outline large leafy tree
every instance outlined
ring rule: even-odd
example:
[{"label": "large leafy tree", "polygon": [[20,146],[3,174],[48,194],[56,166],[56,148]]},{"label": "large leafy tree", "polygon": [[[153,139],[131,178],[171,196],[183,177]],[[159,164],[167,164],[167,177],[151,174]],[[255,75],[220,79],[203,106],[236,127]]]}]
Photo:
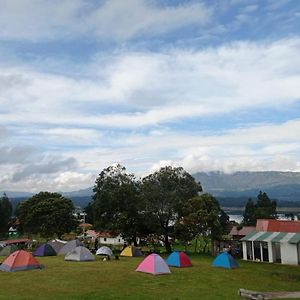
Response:
[{"label": "large leafy tree", "polygon": [[0,233],[4,233],[7,231],[10,218],[12,214],[12,205],[9,199],[5,193],[4,193],[2,197],[0,199]]},{"label": "large leafy tree", "polygon": [[145,211],[148,216],[148,218],[151,222],[151,227],[158,236],[163,236],[163,240],[167,252],[171,252],[171,246],[168,238],[173,234],[174,225],[178,219],[180,219],[183,213],[182,208],[183,204],[189,199],[198,195],[198,194],[202,189],[201,185],[187,172],[182,167],[176,167],[166,166],[142,179],[142,193],[145,204]]},{"label": "large leafy tree", "polygon": [[97,229],[106,230],[112,230],[121,232],[122,236],[126,239],[136,244],[137,238],[144,230],[143,226],[144,220],[142,210],[143,212],[143,203],[140,194],[140,184],[136,179],[134,175],[126,172],[126,168],[118,164],[104,169],[99,175],[95,182],[93,200],[87,207],[86,211],[88,215],[88,220],[92,221]]},{"label": "large leafy tree", "polygon": [[20,204],[17,209],[17,216],[19,217],[21,225],[21,229],[25,232],[34,234],[38,233],[45,237],[51,237],[56,234],[60,238],[65,233],[69,232],[76,227],[77,224],[73,215],[74,206],[71,200],[64,197],[60,194],[47,192],[40,192]]},{"label": "large leafy tree", "polygon": [[221,209],[219,204],[216,198],[211,195],[206,193],[202,195],[194,197],[190,199],[185,202],[182,209],[183,213],[183,217],[178,223],[182,225],[178,225],[177,223],[176,227],[182,228],[184,226],[186,229],[187,235],[197,239],[201,235],[207,243],[210,240],[220,239],[226,231],[226,226],[229,222],[229,218],[225,212]]}]

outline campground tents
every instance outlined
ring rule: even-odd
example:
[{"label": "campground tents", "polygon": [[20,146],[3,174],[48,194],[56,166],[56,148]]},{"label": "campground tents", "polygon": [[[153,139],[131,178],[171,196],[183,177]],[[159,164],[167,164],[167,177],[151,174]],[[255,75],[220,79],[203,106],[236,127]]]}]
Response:
[{"label": "campground tents", "polygon": [[61,249],[68,243],[66,242],[65,242],[55,239],[56,240],[48,241],[47,244],[49,244],[55,251],[57,255]]},{"label": "campground tents", "polygon": [[32,255],[32,254],[26,251],[22,250],[14,251],[11,255],[6,258],[0,266],[0,270],[8,272],[12,272],[26,270],[37,269],[41,269],[42,267],[38,262]]},{"label": "campground tents", "polygon": [[153,275],[170,274],[171,272],[168,266],[164,260],[157,254],[153,254],[155,253],[148,255],[139,265],[136,270],[138,272],[140,272],[149,273]]},{"label": "campground tents", "polygon": [[18,250],[18,247],[16,245],[12,244],[10,245],[8,245],[3,248],[0,252],[0,256],[7,256],[14,252]]},{"label": "campground tents", "polygon": [[226,251],[222,252],[220,252],[220,253],[215,259],[212,264],[212,266],[217,267],[227,268],[230,269],[237,268],[239,267],[237,262],[233,257],[232,255],[231,255]]},{"label": "campground tents", "polygon": [[68,242],[62,247],[58,253],[59,254],[66,254],[74,249],[79,246],[83,246],[83,245],[80,241],[76,239],[77,240],[72,240]]},{"label": "campground tents", "polygon": [[138,248],[134,246],[130,246],[126,247],[121,253],[120,256],[134,257],[139,256],[143,256],[143,255],[139,248]]},{"label": "campground tents", "polygon": [[166,260],[166,263],[170,266],[183,268],[181,267],[191,267],[192,265],[190,260],[188,256],[184,252],[180,251],[175,251],[171,253]]},{"label": "campground tents", "polygon": [[56,252],[51,245],[47,244],[43,244],[39,246],[33,254],[35,256],[56,256],[57,254]]},{"label": "campground tents", "polygon": [[81,246],[79,246],[74,249],[66,254],[65,256],[65,260],[68,261],[94,261],[95,259],[94,255],[85,247]]},{"label": "campground tents", "polygon": [[112,250],[108,247],[107,246],[103,246],[101,247],[96,251],[96,255],[101,255],[112,256],[113,254]]}]

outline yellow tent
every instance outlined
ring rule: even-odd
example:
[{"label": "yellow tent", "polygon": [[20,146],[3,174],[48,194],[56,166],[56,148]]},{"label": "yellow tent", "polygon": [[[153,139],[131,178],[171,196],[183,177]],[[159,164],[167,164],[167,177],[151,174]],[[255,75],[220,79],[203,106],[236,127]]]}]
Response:
[{"label": "yellow tent", "polygon": [[143,255],[139,248],[138,248],[134,246],[129,246],[127,247],[121,252],[120,256],[134,257],[137,256],[143,256]]}]

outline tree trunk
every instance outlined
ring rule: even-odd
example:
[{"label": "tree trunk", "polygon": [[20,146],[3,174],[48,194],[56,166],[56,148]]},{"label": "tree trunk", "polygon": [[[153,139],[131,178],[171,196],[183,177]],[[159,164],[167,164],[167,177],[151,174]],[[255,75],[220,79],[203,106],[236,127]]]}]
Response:
[{"label": "tree trunk", "polygon": [[195,240],[195,244],[194,253],[198,252],[197,251],[198,239],[197,237]]},{"label": "tree trunk", "polygon": [[172,251],[170,243],[168,238],[168,234],[165,234],[164,238],[165,248],[167,253],[171,253]]}]

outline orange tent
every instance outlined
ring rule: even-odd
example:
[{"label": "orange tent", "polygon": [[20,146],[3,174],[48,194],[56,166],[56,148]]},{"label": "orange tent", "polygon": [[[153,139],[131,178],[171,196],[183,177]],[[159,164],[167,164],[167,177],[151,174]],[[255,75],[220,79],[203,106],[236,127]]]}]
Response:
[{"label": "orange tent", "polygon": [[12,272],[17,271],[35,269],[41,269],[42,267],[38,262],[32,255],[32,254],[26,251],[22,250],[14,251],[11,255],[6,258],[0,266],[0,270],[8,272]]}]

